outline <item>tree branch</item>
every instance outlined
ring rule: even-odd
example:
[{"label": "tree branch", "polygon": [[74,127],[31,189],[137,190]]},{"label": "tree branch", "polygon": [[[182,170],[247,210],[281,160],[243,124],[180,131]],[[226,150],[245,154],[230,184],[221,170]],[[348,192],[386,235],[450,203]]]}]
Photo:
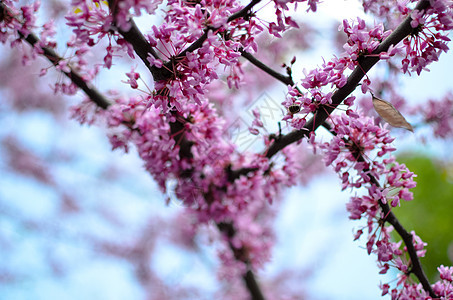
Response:
[{"label": "tree branch", "polygon": [[[270,158],[286,146],[299,140],[307,136],[310,131],[314,131],[320,126],[326,124],[325,121],[334,110],[349,94],[353,92],[360,81],[371,68],[379,61],[379,57],[366,57],[362,61],[349,77],[346,85],[342,88],[336,91],[332,97],[332,106],[325,106],[319,109],[302,130],[294,131],[284,136],[282,136],[271,145],[266,152],[266,157]],[[384,213],[385,221],[391,224],[403,240],[412,263],[412,272],[419,280],[425,290],[428,291],[431,297],[437,298],[422,267],[413,244],[413,237],[403,226],[391,210],[388,204],[379,200],[379,204]],[[409,15],[388,38],[384,40],[373,54],[378,54],[387,50],[392,45],[396,45],[407,36],[414,31],[410,23],[412,19]],[[242,56],[249,60],[253,64],[276,79],[287,85],[295,85],[288,78],[270,68],[248,53],[241,51]],[[415,9],[422,10],[429,7],[429,1],[422,0],[417,5]],[[244,168],[236,171],[237,174],[243,174],[254,170]],[[369,173],[372,183],[379,188],[379,182]],[[365,161],[362,155],[355,153],[357,161]]]},{"label": "tree branch", "polygon": [[[172,75],[171,73],[173,61],[171,60],[164,63],[164,67],[160,68],[151,65],[147,59],[150,54],[156,59],[160,59],[159,55],[149,43],[138,28],[131,17],[129,21],[131,27],[128,31],[124,31],[119,28],[115,28],[124,38],[129,43],[133,46],[134,50],[152,74],[154,80],[157,81],[169,79]],[[204,34],[174,58],[176,61],[181,58],[185,57],[188,52],[192,52],[201,47],[208,36],[210,30],[214,31],[219,29],[222,27],[209,27],[204,30]],[[246,16],[253,7],[262,0],[252,0],[250,3],[239,11],[230,16],[226,22],[230,22],[240,18]],[[118,9],[117,2],[121,0],[108,0],[112,15],[115,15]]]},{"label": "tree branch", "polygon": [[[70,72],[62,71],[69,79],[81,89],[82,89],[89,98],[102,109],[107,109],[111,105],[110,101],[105,98],[96,88],[89,83],[84,80],[70,65]],[[40,47],[43,51],[46,58],[55,66],[63,59],[52,49],[44,47]],[[33,34],[29,34],[25,39],[32,47],[39,41],[37,37]]]},{"label": "tree branch", "polygon": [[[332,96],[332,103],[328,106],[321,106],[310,120],[305,125],[301,130],[292,131],[291,133],[282,136],[271,145],[265,152],[265,156],[270,158],[287,146],[305,137],[311,132],[316,130],[319,126],[323,124],[330,115],[342,102],[348,95],[352,93],[368,71],[380,60],[378,56],[368,56],[363,58],[359,64],[348,78],[347,83],[341,88],[336,91]],[[414,30],[410,24],[412,19],[409,15],[380,45],[372,54],[378,54],[387,51],[391,45],[396,45],[406,37],[411,34]],[[415,9],[422,10],[430,6],[428,0],[421,0],[417,5]]]},{"label": "tree branch", "polygon": [[[388,203],[384,203],[379,199],[379,205],[383,212],[384,217],[383,220],[391,224],[399,235],[400,235],[406,245],[407,251],[411,260],[412,264],[411,272],[418,278],[423,287],[426,292],[427,290],[432,298],[437,298],[439,297],[435,294],[423,269],[415,248],[413,244],[413,237],[403,226],[392,211]],[[352,152],[353,156],[355,157],[358,162],[365,162],[365,160],[361,153],[356,152]],[[379,183],[375,177],[372,174],[368,173],[369,178],[370,176],[371,183],[377,187],[381,187]],[[368,169],[364,169],[364,172],[370,171]]]},{"label": "tree branch", "polygon": [[412,272],[418,279],[422,285],[424,290],[429,292],[430,296],[434,299],[437,299],[438,297],[434,292],[424,271],[421,265],[420,261],[413,244],[413,237],[403,226],[391,210],[388,204],[383,204],[380,200],[378,205],[380,205],[384,213],[388,217],[385,217],[385,221],[390,223],[401,237],[405,244],[412,263]]},{"label": "tree branch", "polygon": [[[222,27],[209,27],[204,30],[204,31],[203,35],[194,42],[187,48],[184,50],[179,54],[178,54],[176,58],[181,58],[186,56],[187,52],[192,52],[201,47],[203,43],[207,38],[208,37],[208,33],[210,30],[215,31],[221,28]],[[230,16],[227,20],[227,23],[231,22],[237,19],[247,16],[252,8],[262,0],[252,0],[250,3],[239,11]]]},{"label": "tree branch", "polygon": [[151,65],[147,58],[151,55],[156,59],[160,59],[159,55],[149,43],[138,28],[133,18],[129,18],[129,23],[131,27],[128,31],[124,31],[116,27],[115,22],[115,16],[118,10],[117,2],[120,0],[108,0],[109,7],[113,18],[113,25],[118,32],[122,35],[127,42],[133,46],[134,50],[149,70],[152,75],[154,80],[158,81],[170,78],[171,72],[166,68],[158,68]]},{"label": "tree branch", "polygon": [[[71,71],[67,72],[61,71],[75,84],[84,91],[89,98],[101,108],[106,109],[111,105],[110,101],[105,98],[98,90],[83,80],[81,76],[69,66]],[[250,267],[250,263],[246,260],[244,262],[248,268],[245,274],[242,276],[245,284],[253,300],[263,300],[265,299],[253,272]],[[57,66],[62,59],[52,48],[40,47],[43,52],[43,54],[53,65]],[[175,134],[177,133],[182,131],[183,124],[177,120],[175,123],[170,123],[170,132],[175,135],[175,140],[179,140],[182,134]],[[26,37],[24,37],[19,33],[32,47],[39,43],[39,38],[35,35],[31,33]],[[190,152],[190,144],[189,148],[181,146],[180,151],[181,158],[190,158],[192,154]],[[237,233],[231,223],[225,223],[223,227],[228,229],[229,233],[233,236]],[[143,49],[143,41],[139,38],[133,38],[129,40],[140,44],[133,49]],[[9,13],[8,9],[0,0],[0,13]],[[244,252],[242,248],[236,249],[230,242],[230,247],[235,254]],[[133,36],[137,37],[137,36],[134,28],[127,33]],[[222,232],[228,230],[222,228]],[[221,227],[218,223],[219,231]]]},{"label": "tree branch", "polygon": [[[349,77],[345,86],[335,92],[332,97],[332,105],[321,107],[307,123],[302,130],[292,132],[286,135],[282,136],[271,145],[266,152],[266,157],[270,158],[286,146],[299,140],[322,125],[338,105],[354,90],[366,73],[379,61],[379,57],[365,57]],[[431,297],[436,297],[422,268],[412,241],[412,235],[405,230],[391,210],[388,204],[383,204],[380,200],[379,204],[386,216],[385,220],[393,225],[405,243],[413,266],[412,271],[420,281],[424,289],[430,293]],[[169,75],[154,67],[151,67],[147,59],[148,55],[158,58],[157,53],[149,44],[136,26],[133,20],[131,20],[131,29],[126,32],[118,30],[121,35],[131,44],[138,55],[150,70],[155,80],[166,79]],[[78,73],[69,66],[70,72],[61,71],[75,84],[84,91],[89,98],[100,107],[104,109],[108,108],[111,104],[100,92],[84,80]],[[409,16],[378,48],[374,53],[377,54],[388,49],[391,44],[395,45],[413,31],[410,25],[411,18]],[[291,79],[272,70],[248,53],[241,51],[242,55],[252,63],[270,75],[287,84],[294,85]],[[254,299],[264,299],[253,273],[250,268],[244,276],[244,280],[251,294]],[[52,48],[40,47],[45,57],[56,67],[62,59]],[[182,57],[188,52],[193,51],[201,46],[207,37],[208,30],[217,30],[212,28],[206,30],[202,36],[185,50],[178,55]],[[247,15],[252,7],[261,1],[255,0],[240,11],[229,17],[228,22]],[[20,36],[33,47],[40,41],[35,34],[30,34],[25,37]],[[429,6],[429,1],[423,0],[418,3],[416,9],[421,10]],[[228,224],[229,229],[220,229],[224,232],[231,231],[235,234],[233,224]],[[0,10],[8,12],[8,8],[0,0]],[[370,175],[374,185],[379,186],[377,180]],[[241,251],[232,247],[234,252]],[[360,154],[357,159],[364,159]]]},{"label": "tree branch", "polygon": [[272,69],[262,62],[256,58],[251,54],[247,52],[242,49],[238,50],[240,51],[241,55],[254,65],[268,74],[273,77],[280,81],[286,85],[294,86],[294,83],[291,77],[289,76],[282,75],[282,74]]},{"label": "tree branch", "polygon": [[253,272],[251,269],[250,263],[247,258],[245,254],[243,247],[237,248],[229,241],[233,238],[236,233],[234,226],[230,223],[221,222],[216,224],[219,230],[227,236],[229,245],[237,261],[243,261],[247,265],[247,269],[246,273],[242,275],[244,281],[251,296],[251,300],[265,300],[265,298]]},{"label": "tree branch", "polygon": [[[135,51],[149,69],[155,81],[171,79],[172,74],[171,72],[173,61],[183,57],[189,52],[191,52],[201,47],[203,43],[207,38],[209,30],[216,30],[220,28],[209,28],[205,29],[204,34],[196,41],[178,55],[172,60],[165,63],[163,67],[159,69],[152,67],[147,59],[148,55],[150,54],[157,58],[157,54],[153,54],[154,49],[149,44],[144,37],[131,18],[131,29],[127,32],[117,29],[120,34],[132,45]],[[229,241],[229,245],[236,259],[245,263],[247,267],[246,273],[242,276],[245,284],[253,300],[265,300],[247,257],[242,254],[245,253],[244,248],[235,248]],[[174,137],[175,141],[179,141],[178,144],[180,148],[179,154],[181,158],[192,158],[191,148],[192,142],[187,140],[184,135],[184,123],[180,121],[176,117],[176,121],[170,123],[170,131]],[[250,4],[228,18],[228,22],[235,20],[248,14],[249,10],[262,0],[253,0]],[[237,233],[232,223],[217,223],[217,228],[231,238]],[[109,5],[114,15],[116,10],[116,0],[109,0]],[[180,175],[189,176],[190,170]],[[204,198],[209,199],[209,191]]]},{"label": "tree branch", "polygon": [[[69,72],[61,71],[63,73],[76,85],[85,92],[86,95],[95,103],[100,107],[104,109],[108,108],[111,104],[109,100],[103,95],[94,87],[83,79],[82,76],[69,65],[70,70]],[[39,46],[39,38],[35,34],[31,33],[25,37],[18,31],[17,31],[20,37],[30,44],[33,48],[37,46],[43,51],[43,55],[56,67],[63,58],[58,55],[53,49]],[[21,21],[17,19],[17,17],[12,15],[12,14],[6,5],[0,0],[0,11],[1,15],[6,14],[10,17],[16,18],[20,23]]]},{"label": "tree branch", "polygon": [[259,285],[252,270],[249,269],[243,277],[243,278],[250,293],[252,298],[250,299],[255,300],[265,300],[265,299],[262,293]]}]

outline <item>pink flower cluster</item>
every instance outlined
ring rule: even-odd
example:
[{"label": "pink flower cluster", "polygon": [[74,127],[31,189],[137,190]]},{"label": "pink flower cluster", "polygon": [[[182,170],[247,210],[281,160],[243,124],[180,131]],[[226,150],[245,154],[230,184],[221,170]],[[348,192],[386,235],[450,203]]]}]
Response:
[{"label": "pink flower cluster", "polygon": [[276,37],[281,38],[281,33],[285,32],[288,27],[292,27],[299,28],[298,24],[289,16],[284,13],[289,10],[287,4],[292,3],[307,2],[308,7],[307,11],[311,11],[316,12],[318,3],[321,1],[317,0],[273,0],[275,7],[275,14],[277,18],[277,22],[270,22],[268,26],[268,32]]},{"label": "pink flower cluster", "polygon": [[425,105],[421,105],[417,107],[416,112],[421,112],[424,118],[424,122],[428,124],[433,127],[433,131],[435,136],[441,138],[447,138],[452,136],[453,132],[453,95],[449,92],[442,100],[438,101],[430,100]]},{"label": "pink flower cluster", "polygon": [[407,16],[411,11],[408,4],[418,1],[416,0],[403,0],[405,1],[397,0],[362,0],[363,7],[365,12],[371,13],[385,20],[387,24],[390,24],[394,26],[397,22],[401,22],[403,18]]},{"label": "pink flower cluster", "polygon": [[[396,285],[392,290],[390,284],[380,284],[384,294],[390,293],[393,299],[419,299],[423,297],[429,298],[429,294],[424,290],[420,284],[412,284],[409,275],[411,268],[411,262],[407,260],[407,247],[401,248],[402,241],[393,242],[389,233],[394,229],[390,226],[384,226],[380,221],[386,217],[381,208],[380,203],[389,203],[392,207],[399,206],[401,199],[408,201],[412,200],[413,196],[409,189],[415,187],[414,173],[410,172],[405,165],[397,163],[394,157],[382,158],[396,149],[390,145],[394,138],[390,137],[388,130],[376,125],[373,118],[362,116],[350,116],[346,115],[332,116],[331,120],[333,124],[332,129],[336,134],[330,142],[319,144],[320,148],[324,151],[327,165],[332,165],[341,178],[343,189],[350,188],[367,188],[367,194],[360,196],[353,196],[346,206],[352,220],[366,218],[367,226],[356,231],[355,240],[362,236],[366,227],[368,233],[366,246],[368,253],[376,253],[381,275],[385,274],[391,266],[402,272]],[[451,277],[453,268],[439,267],[441,280],[433,284],[433,291],[443,299],[449,299],[453,294],[453,287]],[[413,242],[418,257],[423,257],[426,252],[426,244],[412,231]],[[354,175],[350,174],[353,169]],[[359,155],[364,159],[359,159]],[[382,159],[381,163],[378,159]]]},{"label": "pink flower cluster", "polygon": [[[0,24],[0,41],[5,44],[7,40],[11,40],[11,47],[20,47],[23,54],[22,60],[24,65],[29,65],[30,61],[35,59],[39,56],[44,54],[43,49],[56,49],[57,44],[54,38],[56,32],[53,20],[51,20],[41,26],[35,25],[37,12],[41,3],[37,1],[29,5],[20,6],[20,9],[15,8],[14,1],[2,1],[7,8],[4,12],[5,16]],[[68,25],[75,27],[74,31],[75,35],[72,40],[67,43],[67,46],[75,48],[74,54],[70,59],[66,58],[59,58],[54,60],[57,70],[68,73],[72,70],[81,73],[83,80],[90,81],[95,77],[99,70],[99,66],[92,67],[83,56],[88,52],[88,47],[94,45],[105,35],[108,30],[105,24],[109,23],[107,13],[101,9],[100,2],[90,6],[83,2],[78,1],[79,6],[74,9],[72,14],[67,17]],[[72,96],[77,90],[77,86],[71,81],[60,78],[53,88],[55,93],[61,92]],[[28,46],[22,47],[24,42],[23,37],[35,32],[40,32],[35,43],[31,50]],[[105,26],[89,26],[89,29],[81,27],[84,22],[91,22],[90,25],[102,23]],[[105,65],[111,65],[111,51],[107,48],[108,54],[105,59]],[[97,34],[101,34],[97,42],[91,37]],[[47,72],[47,68],[42,68],[40,74],[44,76]]]},{"label": "pink flower cluster", "polygon": [[[183,109],[179,103],[183,99],[189,100],[201,106],[201,96],[209,83],[218,78],[217,65],[222,64],[229,70],[230,74],[227,78],[229,87],[239,88],[242,74],[241,66],[239,62],[240,49],[257,51],[257,46],[255,40],[255,36],[264,30],[255,16],[250,10],[248,18],[230,18],[241,9],[237,1],[231,0],[223,1],[204,1],[203,5],[191,2],[169,1],[167,5],[167,11],[164,22],[159,26],[153,26],[151,31],[146,36],[151,46],[158,50],[159,56],[149,56],[148,60],[153,67],[163,68],[172,74],[167,79],[155,83],[155,89],[161,91],[156,95],[147,98],[152,101],[149,105],[161,106],[165,111]],[[111,25],[112,17],[107,6],[101,1],[73,0],[73,11],[67,17],[67,24],[74,28],[75,36],[69,45],[82,48],[91,47],[99,43],[105,36],[109,36],[109,44],[106,48],[107,53],[104,59],[104,67],[110,68],[115,54],[125,49],[130,57],[134,57],[132,49],[117,33],[113,33]],[[130,29],[129,12],[132,8],[138,17],[142,8],[152,15],[159,2],[152,2],[147,5],[142,1],[119,1],[114,3],[111,9],[115,15],[115,23],[121,30],[126,31]],[[283,33],[288,27],[283,24],[298,26],[290,17],[283,17],[283,11],[288,9],[285,1],[276,2],[278,26],[273,23],[268,28],[276,34]],[[204,43],[192,51],[181,55],[188,45],[201,39],[207,33]],[[309,1],[310,9],[315,10],[317,1]],[[127,81],[136,88],[136,79]],[[112,44],[112,36],[116,42],[117,46]],[[133,77],[141,77],[136,72]]]},{"label": "pink flower cluster", "polygon": [[[112,132],[110,137],[113,147],[128,150],[131,144],[135,145],[147,168],[164,192],[168,181],[177,180],[174,192],[187,208],[195,212],[199,222],[203,224],[213,221],[217,223],[231,223],[237,233],[226,237],[227,242],[244,253],[243,261],[248,261],[255,267],[261,266],[269,257],[273,236],[270,223],[257,225],[256,221],[267,217],[271,222],[273,214],[267,203],[274,201],[281,187],[290,183],[289,168],[275,167],[269,168],[269,162],[260,155],[235,154],[235,146],[226,141],[223,136],[225,129],[222,121],[204,95],[207,86],[218,77],[217,65],[222,64],[230,70],[228,83],[237,87],[240,80],[239,49],[256,48],[254,37],[262,29],[251,16],[247,21],[241,18],[227,22],[230,16],[241,9],[235,1],[207,1],[203,6],[189,2],[168,2],[168,12],[162,25],[152,27],[152,31],[146,35],[148,41],[165,59],[149,56],[148,60],[152,66],[166,69],[172,75],[154,84],[155,91],[144,98],[118,99],[109,109],[105,117]],[[101,38],[112,34],[107,31],[108,16],[102,6],[95,5],[73,15],[71,25],[76,27],[77,41],[90,46],[99,42],[94,37]],[[231,182],[226,171],[231,168],[238,169],[243,167],[256,168],[255,172]],[[204,34],[206,29],[207,37],[203,44],[193,51],[180,55],[188,45],[195,42]],[[140,75],[133,69],[127,75],[127,83],[137,89]],[[109,44],[107,51],[106,67],[112,64],[110,58],[119,49]],[[84,109],[75,109],[75,116],[83,121],[91,119],[84,116]],[[225,266],[234,264],[227,256],[223,256]]]},{"label": "pink flower cluster", "polygon": [[[117,39],[117,45],[124,45],[124,41],[111,31],[112,17],[107,6],[102,1],[80,0],[71,1],[72,9],[65,17],[67,21],[66,25],[73,28],[74,35],[72,36],[70,41],[67,42],[67,46],[76,49],[75,56],[78,60],[84,62],[84,55],[90,51],[88,50],[101,42],[105,36],[109,36],[109,45],[105,48],[106,52],[104,59],[104,67],[109,68],[112,66],[114,53],[120,51],[124,47],[118,46],[112,46],[110,39],[114,35]],[[125,51],[134,57],[131,51]]]},{"label": "pink flower cluster", "polygon": [[[440,276],[440,280],[433,284],[432,286],[434,293],[440,297],[435,299],[449,300],[453,298],[453,283],[452,279],[453,269],[452,267],[446,267],[442,265],[438,269]],[[421,284],[416,284],[412,283],[404,282],[401,289],[392,289],[390,293],[392,299],[412,299],[416,300],[421,299],[432,299],[429,295],[423,288]],[[387,284],[381,285],[383,292],[383,296],[389,292],[390,286]]]},{"label": "pink flower cluster", "polygon": [[[0,42],[2,43],[11,42],[11,47],[19,47],[23,45],[22,35],[24,37],[35,31],[38,26],[36,26],[36,14],[40,7],[40,2],[36,1],[31,4],[21,6],[19,10],[13,5],[13,1],[2,1],[8,10],[3,12],[2,20],[0,23]],[[43,54],[42,48],[45,47],[53,50],[56,46],[56,43],[53,39],[56,33],[54,23],[51,19],[50,21],[42,25],[39,36],[39,40],[31,50],[30,52],[29,47],[21,47],[21,52],[24,52],[22,60],[24,65],[30,65],[30,60],[34,59]]]},{"label": "pink flower cluster", "polygon": [[[230,0],[226,1],[207,1],[202,8],[200,4],[172,1],[168,2],[168,12],[163,23],[159,26],[152,26],[152,32],[145,35],[152,46],[157,48],[163,58],[149,57],[148,59],[153,66],[164,68],[171,73],[171,77],[155,84],[157,90],[165,88],[169,91],[164,97],[170,96],[172,99],[170,105],[178,110],[181,108],[178,102],[186,99],[201,105],[201,100],[199,95],[203,95],[208,84],[218,78],[217,65],[222,64],[231,71],[228,79],[229,85],[238,87],[240,71],[239,59],[240,55],[239,51],[240,47],[254,47],[253,35],[259,30],[253,18],[246,22],[240,19],[228,23],[228,18],[240,9],[237,2]],[[203,44],[192,52],[188,52],[181,56],[182,51],[189,45],[202,37],[206,30],[207,37]],[[162,102],[159,101],[153,105],[158,105]],[[227,32],[229,37],[224,38]]]},{"label": "pink flower cluster", "polygon": [[[421,284],[410,283],[409,275],[401,275],[397,284],[401,287],[391,289],[390,284],[381,284],[382,295],[390,294],[392,300],[403,299],[409,299],[413,300],[424,299],[432,299],[427,291],[424,290]],[[432,286],[434,293],[440,297],[435,299],[453,299],[453,279],[452,281],[453,268],[441,265],[438,269],[440,276],[440,280],[433,284]],[[404,273],[408,273],[408,265],[402,263],[402,259],[397,259],[395,262],[395,266]],[[417,236],[412,233],[418,245],[423,245]]]},{"label": "pink flower cluster", "polygon": [[[308,114],[316,111],[323,105],[328,105],[332,103],[331,98],[333,92],[326,92],[322,91],[322,87],[330,85],[331,88],[341,88],[346,84],[347,80],[346,70],[353,70],[359,63],[361,58],[367,56],[375,56],[374,52],[377,48],[382,40],[386,38],[390,33],[390,31],[384,31],[383,25],[379,24],[368,30],[364,20],[358,18],[357,23],[350,23],[345,19],[341,27],[348,37],[348,39],[344,46],[345,52],[341,57],[334,57],[331,61],[324,63],[321,67],[308,71],[303,70],[305,75],[300,84],[308,91],[302,95],[297,89],[290,87],[286,100],[282,104],[287,108],[288,113],[283,120],[290,120],[291,126],[296,129],[300,129],[305,125]],[[400,48],[391,46],[387,52],[383,52],[379,54],[381,59],[388,59],[400,52]],[[362,92],[366,93],[371,82],[367,77],[362,84]],[[342,102],[349,107],[354,103],[355,96],[350,96]],[[295,105],[300,106],[300,110],[296,113],[291,112],[290,107]],[[350,109],[348,113],[353,113]]]},{"label": "pink flower cluster", "polygon": [[12,45],[13,46],[15,42],[20,42],[20,38],[17,33],[23,34],[21,35],[26,36],[35,28],[36,17],[36,13],[40,6],[39,0],[28,5],[24,5],[17,9],[14,4],[15,1],[7,0],[6,1],[2,1],[6,7],[8,7],[9,11],[4,11],[2,16],[2,20],[0,29],[0,41],[4,44],[10,35],[14,36],[18,39],[14,41]]},{"label": "pink flower cluster", "polygon": [[[301,129],[306,122],[307,114],[316,110],[319,106],[331,103],[330,98],[332,94],[320,91],[321,87],[331,84],[333,87],[340,88],[346,84],[347,77],[345,73],[346,69],[352,69],[359,64],[361,57],[379,55],[379,59],[389,59],[405,50],[406,54],[403,60],[403,71],[406,72],[410,68],[418,73],[433,61],[437,61],[440,52],[449,50],[446,44],[449,39],[445,34],[453,26],[452,7],[450,1],[436,1],[426,12],[414,10],[411,15],[413,19],[411,24],[413,28],[417,28],[413,35],[404,40],[404,46],[391,45],[387,51],[378,54],[374,53],[381,41],[390,35],[390,31],[384,31],[383,24],[379,24],[367,31],[364,20],[358,19],[357,23],[350,24],[346,19],[341,27],[349,38],[343,48],[347,51],[340,58],[336,57],[329,62],[324,64],[319,68],[306,72],[301,84],[308,92],[302,95],[298,90],[290,88],[286,101],[282,103],[288,110],[285,120],[291,120],[291,125],[297,129]],[[363,93],[367,92],[371,83],[370,78],[364,78],[361,88]],[[297,116],[290,112],[289,106],[297,105],[301,107]],[[403,15],[408,13],[407,9],[403,9],[402,3],[398,3],[398,9]],[[349,107],[353,102],[353,98],[349,98],[345,102]],[[371,5],[371,2],[366,5]]]},{"label": "pink flower cluster", "polygon": [[[212,106],[205,101],[202,105],[186,103],[183,111],[191,111],[191,115],[172,117],[161,113],[160,109],[154,107],[146,108],[146,102],[139,98],[119,99],[104,113],[97,116],[106,121],[111,133],[109,135],[113,147],[128,150],[130,145],[134,145],[145,163],[145,167],[157,182],[164,192],[174,193],[197,218],[198,226],[214,222],[218,224],[227,223],[233,225],[235,233],[225,237],[225,242],[231,245],[241,253],[240,259],[224,253],[220,256],[226,268],[238,272],[237,266],[247,260],[256,269],[269,260],[271,247],[274,241],[272,222],[275,208],[268,205],[277,199],[281,188],[293,184],[291,169],[284,165],[269,167],[269,161],[260,155],[240,154],[235,153],[235,146],[226,142],[223,136],[222,120],[218,117]],[[181,147],[187,147],[187,145],[178,144],[179,140],[175,137],[179,132],[172,132],[171,124],[178,120],[186,120],[182,129],[185,139],[190,141],[191,156],[187,157],[181,156]],[[254,168],[257,170],[232,182],[228,177],[233,168],[238,169],[243,167]],[[91,107],[73,109],[73,116],[84,122],[94,122],[87,114]],[[167,191],[167,181],[176,180],[175,191]],[[244,265],[238,270],[246,270]]]},{"label": "pink flower cluster", "polygon": [[[350,116],[346,115],[332,116],[331,120],[333,124],[332,129],[336,134],[331,141],[320,145],[325,154],[326,165],[332,165],[342,180],[342,188],[359,188],[363,186],[368,186],[368,196],[360,197],[354,197],[348,208],[353,219],[358,219],[371,202],[377,205],[379,200],[386,204],[389,199],[393,207],[398,206],[400,199],[412,200],[412,194],[407,190],[415,186],[413,179],[414,174],[403,165],[396,163],[394,157],[386,158],[381,162],[377,160],[396,150],[391,144],[394,139],[389,134],[388,130],[376,125],[373,118],[362,116]],[[377,185],[375,181],[380,181],[383,174],[385,178],[385,182],[382,187]],[[350,175],[351,168],[355,170],[356,175]],[[359,156],[365,157],[364,161],[358,160]],[[395,195],[391,196],[394,191],[398,191]],[[370,159],[373,155],[377,159]],[[356,201],[364,201],[362,203]]]},{"label": "pink flower cluster", "polygon": [[[111,10],[115,12],[115,24],[122,30],[127,32],[130,28],[130,18],[133,16],[141,16],[143,10],[150,15],[154,14],[158,7],[162,2],[162,0],[124,0],[114,0],[112,5]],[[91,0],[99,6],[101,5],[103,1],[97,0]],[[76,1],[82,4],[82,5],[86,3],[85,0],[78,0]],[[74,0],[73,4],[77,5]]]},{"label": "pink flower cluster", "polygon": [[422,70],[426,70],[428,65],[434,61],[438,61],[439,55],[443,52],[447,52],[448,48],[447,43],[451,39],[447,36],[453,27],[453,3],[449,0],[443,0],[435,1],[431,0],[429,8],[425,11],[412,10],[411,14],[412,20],[411,25],[414,29],[414,33],[403,41],[405,48],[405,57],[402,62],[402,68],[403,72],[414,71],[419,75]]},{"label": "pink flower cluster", "polygon": [[[336,133],[331,141],[319,145],[325,154],[326,164],[332,165],[341,178],[343,189],[349,188],[353,189],[366,188],[367,194],[354,196],[346,206],[351,219],[366,219],[367,225],[356,232],[355,239],[359,238],[367,227],[368,233],[366,247],[368,253],[376,253],[381,274],[386,273],[391,266],[402,272],[396,288],[391,292],[402,295],[409,289],[414,289],[413,285],[409,283],[409,273],[411,262],[406,260],[407,248],[401,249],[401,242],[393,242],[390,235],[391,227],[384,226],[382,221],[386,216],[381,208],[381,204],[389,203],[391,207],[399,206],[401,200],[412,200],[413,196],[409,189],[415,187],[414,173],[410,172],[405,165],[397,163],[393,156],[383,158],[395,150],[391,144],[395,138],[389,136],[389,131],[376,125],[373,118],[360,115],[331,116],[332,130]],[[425,244],[413,231],[413,244],[419,257],[425,256]],[[382,284],[383,294],[387,294],[390,288],[390,284]]]}]

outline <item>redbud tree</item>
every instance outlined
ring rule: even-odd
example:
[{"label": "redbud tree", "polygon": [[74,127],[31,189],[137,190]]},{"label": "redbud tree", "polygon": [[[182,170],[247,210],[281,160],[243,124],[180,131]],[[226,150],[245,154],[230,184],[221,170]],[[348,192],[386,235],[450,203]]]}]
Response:
[{"label": "redbud tree", "polygon": [[[225,291],[223,297],[260,299],[279,298],[260,283],[256,275],[270,259],[275,240],[273,223],[284,190],[316,175],[323,166],[312,163],[320,160],[338,174],[338,186],[352,194],[346,208],[351,220],[362,220],[352,237],[366,241],[365,253],[375,254],[381,275],[391,270],[398,272],[394,281],[381,283],[382,295],[389,295],[393,299],[453,299],[453,267],[439,265],[437,282],[429,282],[419,259],[426,255],[425,244],[418,235],[399,222],[392,210],[413,199],[416,175],[394,158],[395,147],[390,125],[416,131],[419,126],[429,127],[436,138],[451,138],[453,104],[451,94],[442,100],[413,105],[397,93],[399,76],[418,76],[448,53],[448,33],[453,27],[453,0],[362,0],[362,6],[370,21],[344,19],[336,35],[341,43],[341,54],[324,58],[316,68],[296,70],[298,53],[311,47],[310,35],[316,30],[297,17],[298,12],[316,15],[318,8],[327,4],[317,0],[268,1],[198,0],[165,1],[142,0],[73,0],[69,3],[48,1],[48,8],[42,10],[39,1],[1,0],[0,5],[0,41],[15,50],[12,59],[28,65],[37,60],[43,65],[33,72],[37,77],[58,74],[47,94],[36,91],[25,96],[20,84],[8,81],[8,74],[2,74],[3,79],[14,91],[7,100],[12,109],[20,110],[29,106],[44,107],[57,115],[63,106],[49,100],[60,95],[76,95],[80,102],[70,108],[71,117],[83,124],[104,128],[114,151],[136,151],[148,173],[169,198],[177,198],[184,208],[183,226],[188,230],[178,237],[189,245],[192,237],[209,227],[221,262],[218,274],[224,281],[242,279],[242,292]],[[258,107],[250,109],[251,120],[241,136],[258,141],[262,148],[242,147],[233,133],[235,120],[260,90],[277,83],[287,88],[277,102],[278,110],[284,112],[271,133],[263,119],[263,110]],[[127,63],[128,72],[109,77],[116,89],[107,90],[95,83],[120,63]],[[9,141],[10,152],[16,155],[16,168],[27,168],[26,157]],[[27,170],[43,182],[53,184],[42,167]],[[385,75],[368,72],[377,65],[387,70]],[[415,129],[406,121],[404,116],[420,119]],[[138,20],[148,20],[145,26],[138,26]],[[143,275],[144,286],[150,278]]]}]

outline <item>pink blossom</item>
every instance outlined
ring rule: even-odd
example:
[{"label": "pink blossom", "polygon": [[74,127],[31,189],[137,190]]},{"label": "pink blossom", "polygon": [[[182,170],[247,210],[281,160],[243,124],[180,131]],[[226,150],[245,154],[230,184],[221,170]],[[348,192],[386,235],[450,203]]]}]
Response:
[{"label": "pink blossom", "polygon": [[140,77],[140,74],[136,72],[135,71],[133,67],[132,67],[130,72],[126,74],[129,79],[125,82],[130,84],[132,89],[137,89],[138,87],[137,79],[141,78]]},{"label": "pink blossom", "polygon": [[453,281],[453,267],[446,267],[443,265],[441,265],[441,266],[437,268],[440,274],[440,278],[443,280],[445,280],[451,282]]},{"label": "pink blossom", "polygon": [[160,59],[156,59],[150,55],[147,59],[151,66],[154,66],[158,68],[162,68],[163,64],[163,63]]}]

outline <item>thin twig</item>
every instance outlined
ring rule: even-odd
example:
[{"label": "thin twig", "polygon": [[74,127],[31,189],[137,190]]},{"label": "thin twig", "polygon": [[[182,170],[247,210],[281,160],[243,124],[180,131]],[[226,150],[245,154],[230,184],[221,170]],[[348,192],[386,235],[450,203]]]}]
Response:
[{"label": "thin twig", "polygon": [[[377,202],[381,208],[383,212],[384,217],[383,221],[390,223],[401,237],[406,245],[407,251],[411,260],[412,266],[410,270],[419,280],[423,287],[425,291],[429,291],[428,292],[432,298],[437,298],[421,265],[421,263],[416,250],[413,243],[413,237],[404,227],[399,221],[391,209],[388,203],[383,203],[381,199]],[[352,153],[358,162],[365,162],[365,160],[361,153],[355,152],[357,153]],[[371,183],[377,187],[381,187],[377,180],[372,174],[368,173],[369,178],[370,176]],[[364,173],[370,170],[364,169]]]},{"label": "thin twig", "polygon": [[256,57],[240,48],[239,52],[240,51],[241,55],[254,65],[268,74],[273,77],[280,81],[286,85],[294,86],[294,82],[290,76],[286,76],[274,70],[256,58]]}]

